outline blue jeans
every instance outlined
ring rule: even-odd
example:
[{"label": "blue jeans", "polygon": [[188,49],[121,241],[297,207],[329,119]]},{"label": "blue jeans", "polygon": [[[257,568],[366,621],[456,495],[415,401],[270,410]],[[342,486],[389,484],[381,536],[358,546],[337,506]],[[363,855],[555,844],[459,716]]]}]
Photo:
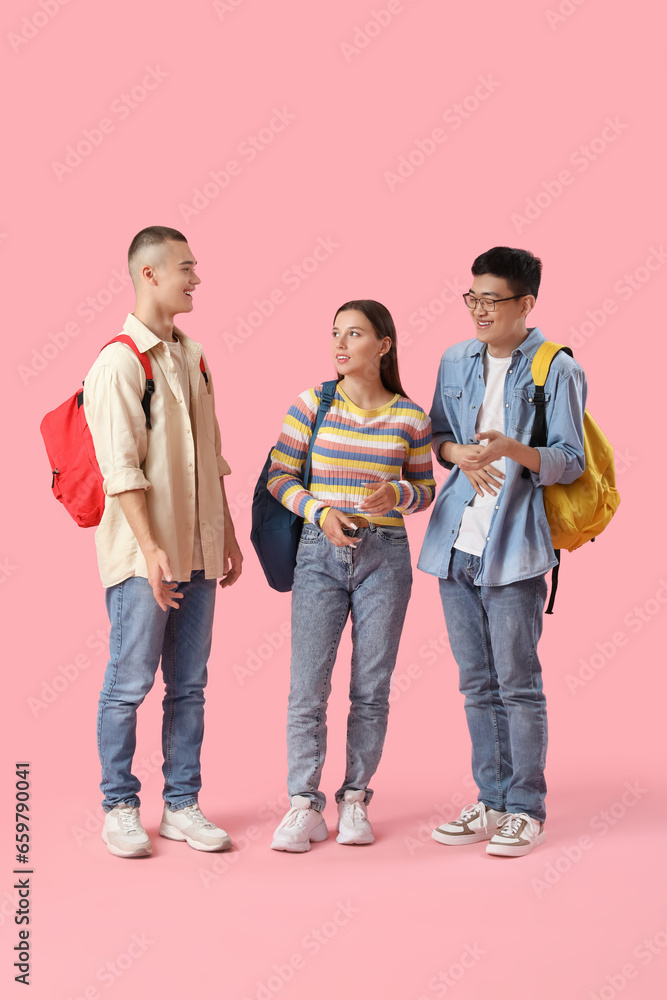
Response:
[{"label": "blue jeans", "polygon": [[459,667],[461,693],[465,695],[465,709],[472,745],[472,772],[479,791],[479,801],[492,809],[514,813],[523,812],[540,821],[545,819],[546,785],[544,775],[547,744],[547,717],[537,645],[541,634],[547,587],[544,575],[502,586],[480,587],[472,584],[480,566],[478,557],[453,549],[449,577],[438,581],[451,649]]},{"label": "blue jeans", "polygon": [[369,526],[358,531],[359,544],[354,548],[333,546],[322,530],[306,522],[302,531],[292,592],[292,634],[291,683],[287,721],[288,789],[290,797],[297,794],[310,798],[315,809],[323,810],[326,799],[319,786],[327,745],[327,704],[331,689],[331,675],[341,635],[349,613],[352,619],[352,655],[345,777],[335,797],[339,802],[347,789],[365,790],[365,802],[369,802],[374,792],[367,786],[378,766],[386,733],[391,679],[412,585],[412,572],[407,534],[403,527]]},{"label": "blue jeans", "polygon": [[178,583],[178,591],[184,593],[177,609],[161,610],[146,578],[132,577],[106,590],[106,604],[110,622],[110,656],[99,701],[97,728],[98,748],[102,772],[103,809],[107,812],[120,802],[139,807],[140,781],[132,773],[132,762],[136,746],[136,711],[153,685],[160,659],[165,686],[162,733],[164,799],[172,811],[196,803],[201,786],[200,755],[204,726],[204,690],[207,680],[207,662],[210,651],[217,580],[204,578],[204,570],[193,572],[190,581]]}]

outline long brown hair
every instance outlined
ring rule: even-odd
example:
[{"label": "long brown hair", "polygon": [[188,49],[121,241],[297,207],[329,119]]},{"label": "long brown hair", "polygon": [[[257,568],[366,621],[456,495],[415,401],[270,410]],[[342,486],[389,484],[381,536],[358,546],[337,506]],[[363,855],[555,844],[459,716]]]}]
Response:
[{"label": "long brown hair", "polygon": [[[380,375],[383,386],[389,391],[407,398],[407,394],[401,384],[398,366],[396,329],[392,316],[386,307],[378,301],[372,300],[352,300],[345,303],[337,309],[334,318],[334,325],[338,316],[342,311],[353,310],[361,312],[371,324],[378,340],[389,338],[391,342],[389,351],[382,356],[380,363]],[[339,375],[339,381],[343,376]]]}]

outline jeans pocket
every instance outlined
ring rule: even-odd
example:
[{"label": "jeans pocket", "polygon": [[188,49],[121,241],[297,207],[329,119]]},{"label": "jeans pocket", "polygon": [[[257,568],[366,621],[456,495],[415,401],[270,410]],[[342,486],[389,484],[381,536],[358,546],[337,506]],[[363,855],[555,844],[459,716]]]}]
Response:
[{"label": "jeans pocket", "polygon": [[300,538],[300,544],[305,545],[310,545],[318,543],[322,537],[324,537],[323,531],[317,527],[312,525],[309,523],[304,523]]},{"label": "jeans pocket", "polygon": [[408,544],[408,536],[406,530],[403,528],[381,527],[377,527],[376,530],[378,537],[394,545],[403,546]]}]

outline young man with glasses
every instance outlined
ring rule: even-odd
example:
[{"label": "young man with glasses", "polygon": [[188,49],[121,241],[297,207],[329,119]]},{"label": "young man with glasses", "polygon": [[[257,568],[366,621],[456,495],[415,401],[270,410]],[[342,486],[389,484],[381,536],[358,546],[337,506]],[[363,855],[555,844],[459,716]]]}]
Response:
[{"label": "young man with glasses", "polygon": [[476,258],[472,266],[473,283],[463,298],[471,314],[476,338],[449,347],[442,358],[431,412],[433,448],[440,464],[451,471],[435,502],[418,564],[419,568],[438,577],[451,649],[458,665],[472,747],[472,770],[479,792],[478,802],[466,807],[459,818],[434,830],[432,837],[442,844],[459,845],[487,841],[486,853],[505,856],[523,856],[544,841],[547,716],[537,649],[547,589],[545,575],[556,563],[542,497],[542,486],[575,481],[584,470],[583,420],[587,390],[584,372],[572,358],[560,352],[552,363],[545,386],[547,447],[529,447],[534,415],[531,361],[545,338],[539,328],[527,328],[526,321],[535,304],[541,277],[541,261],[525,250],[497,246]]}]

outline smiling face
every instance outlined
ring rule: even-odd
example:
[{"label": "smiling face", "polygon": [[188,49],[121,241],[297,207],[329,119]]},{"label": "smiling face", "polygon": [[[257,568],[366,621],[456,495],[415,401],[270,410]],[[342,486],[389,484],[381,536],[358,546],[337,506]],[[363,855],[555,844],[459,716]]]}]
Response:
[{"label": "smiling face", "polygon": [[142,276],[148,279],[161,308],[173,316],[179,313],[190,312],[193,308],[192,293],[201,280],[196,274],[194,269],[197,263],[187,243],[180,241],[168,240],[157,249],[155,261],[152,266],[144,266]]},{"label": "smiling face", "polygon": [[495,357],[509,357],[515,348],[525,340],[527,335],[526,318],[535,304],[535,297],[529,294],[516,298],[509,298],[516,294],[504,279],[490,274],[475,276],[469,291],[477,298],[511,300],[499,302],[491,312],[479,302],[471,315],[478,341],[487,345],[489,353]]},{"label": "smiling face", "polygon": [[373,326],[363,313],[357,310],[345,310],[338,313],[335,318],[332,339],[332,353],[337,372],[342,376],[355,376],[366,380],[379,378],[381,356],[389,351],[392,342],[388,336],[379,340]]}]

